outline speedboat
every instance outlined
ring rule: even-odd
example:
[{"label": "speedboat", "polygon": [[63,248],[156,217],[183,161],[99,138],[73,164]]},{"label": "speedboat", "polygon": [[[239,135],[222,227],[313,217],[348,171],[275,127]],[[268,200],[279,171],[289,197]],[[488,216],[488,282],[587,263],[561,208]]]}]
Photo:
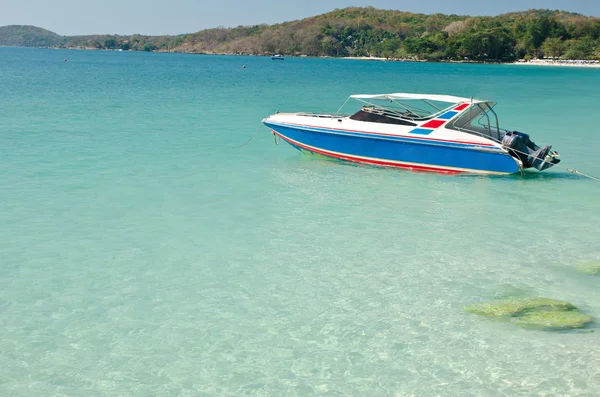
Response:
[{"label": "speedboat", "polygon": [[272,60],[283,60],[286,58],[282,55],[280,54],[276,54],[271,57]]},{"label": "speedboat", "polygon": [[[275,136],[285,141],[300,151],[358,163],[446,173],[511,174],[532,168],[542,171],[560,162],[559,155],[551,146],[539,147],[524,133],[500,128],[494,102],[446,95],[429,95],[402,93],[368,95],[351,95],[336,114],[305,113],[276,113],[262,120]],[[351,100],[359,101],[360,110],[350,115],[343,115],[339,112]]]}]

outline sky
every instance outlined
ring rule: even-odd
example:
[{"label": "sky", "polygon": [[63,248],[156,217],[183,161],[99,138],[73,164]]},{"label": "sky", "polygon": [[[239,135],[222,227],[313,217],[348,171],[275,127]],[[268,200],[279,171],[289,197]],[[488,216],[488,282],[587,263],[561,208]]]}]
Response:
[{"label": "sky", "polygon": [[600,17],[600,0],[416,0],[244,0],[45,0],[0,0],[0,25],[34,25],[64,35],[107,34],[132,34],[136,33],[155,35],[188,33],[219,26],[232,27],[240,25],[270,24],[299,19],[350,6],[372,6],[376,8],[391,9],[427,14],[434,13],[469,15],[496,15],[507,12],[536,8],[559,9]]}]

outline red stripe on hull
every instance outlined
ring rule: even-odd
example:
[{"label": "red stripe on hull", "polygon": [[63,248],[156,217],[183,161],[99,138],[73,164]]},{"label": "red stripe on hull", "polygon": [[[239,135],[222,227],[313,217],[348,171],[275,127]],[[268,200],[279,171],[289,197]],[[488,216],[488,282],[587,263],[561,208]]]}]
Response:
[{"label": "red stripe on hull", "polygon": [[338,159],[354,162],[382,166],[388,166],[412,170],[451,174],[459,174],[467,171],[451,170],[427,166],[407,165],[384,161],[360,158],[346,155],[339,155],[313,148],[308,147],[298,142],[290,140],[290,139],[273,130],[270,130],[275,134],[293,146],[296,146],[308,151],[311,152]]}]

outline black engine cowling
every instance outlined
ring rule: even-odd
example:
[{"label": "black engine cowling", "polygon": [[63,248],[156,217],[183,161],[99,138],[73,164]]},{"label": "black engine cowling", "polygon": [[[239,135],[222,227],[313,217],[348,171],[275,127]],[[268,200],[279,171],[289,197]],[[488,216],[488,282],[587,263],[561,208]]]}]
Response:
[{"label": "black engine cowling", "polygon": [[522,162],[524,168],[529,168],[533,167],[541,171],[551,167],[560,162],[557,152],[551,151],[551,146],[547,146],[541,148],[531,141],[528,134],[523,133],[516,131],[508,131],[502,139],[502,145],[509,150],[511,154]]}]

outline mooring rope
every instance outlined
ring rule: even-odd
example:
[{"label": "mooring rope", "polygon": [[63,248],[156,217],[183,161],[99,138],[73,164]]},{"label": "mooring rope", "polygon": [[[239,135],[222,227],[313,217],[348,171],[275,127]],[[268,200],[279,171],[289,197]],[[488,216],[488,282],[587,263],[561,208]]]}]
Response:
[{"label": "mooring rope", "polygon": [[258,132],[262,126],[262,122],[257,128],[252,137],[242,144],[237,146],[231,146],[231,148],[239,148],[244,146],[251,142],[256,136]]},{"label": "mooring rope", "polygon": [[575,169],[568,168],[564,167],[561,167],[572,173],[577,174],[595,181],[600,182],[600,178],[597,178],[583,173]]}]

